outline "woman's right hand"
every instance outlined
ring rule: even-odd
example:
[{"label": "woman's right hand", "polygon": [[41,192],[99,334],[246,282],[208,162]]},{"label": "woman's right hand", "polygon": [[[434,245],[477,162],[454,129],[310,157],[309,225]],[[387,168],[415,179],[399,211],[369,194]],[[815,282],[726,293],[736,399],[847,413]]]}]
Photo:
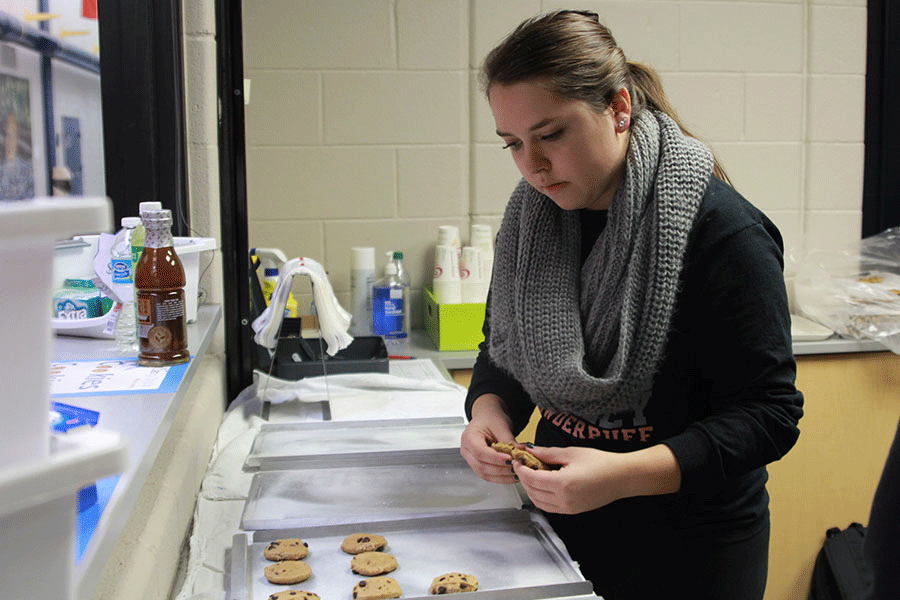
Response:
[{"label": "woman's right hand", "polygon": [[515,476],[512,470],[509,455],[497,451],[489,446],[494,442],[514,442],[510,419],[499,396],[492,394],[485,394],[476,399],[472,407],[472,418],[462,434],[460,451],[462,456],[476,474],[486,481],[505,484],[515,483]]}]

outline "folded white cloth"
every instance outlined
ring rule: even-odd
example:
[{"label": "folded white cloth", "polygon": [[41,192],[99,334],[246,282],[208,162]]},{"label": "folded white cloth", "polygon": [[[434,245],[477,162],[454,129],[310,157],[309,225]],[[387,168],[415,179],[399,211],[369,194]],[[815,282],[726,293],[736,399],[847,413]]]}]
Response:
[{"label": "folded white cloth", "polygon": [[315,260],[303,256],[286,262],[280,269],[279,278],[267,308],[263,312],[252,324],[255,334],[254,339],[257,344],[273,350],[277,343],[277,338],[284,316],[284,310],[290,293],[294,275],[301,274],[310,276],[316,308],[319,329],[327,344],[326,352],[332,356],[352,342],[353,338],[348,332],[352,316],[338,302],[323,266]]},{"label": "folded white cloth", "polygon": [[[417,392],[466,391],[466,388],[450,380],[440,379],[421,380],[396,376],[384,373],[351,373],[303,378],[299,380],[286,380],[256,370],[256,393],[262,400],[277,403],[298,400],[302,402],[315,402],[328,401],[343,395],[357,395],[370,392]],[[238,405],[233,402],[232,409]]]}]

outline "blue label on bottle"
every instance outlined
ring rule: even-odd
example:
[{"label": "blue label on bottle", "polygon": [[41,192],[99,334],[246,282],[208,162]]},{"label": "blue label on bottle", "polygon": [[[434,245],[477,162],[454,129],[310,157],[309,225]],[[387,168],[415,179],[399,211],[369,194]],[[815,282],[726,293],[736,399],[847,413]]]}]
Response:
[{"label": "blue label on bottle", "polygon": [[373,292],[373,334],[393,338],[401,338],[407,335],[404,329],[404,303],[403,292],[402,288],[382,287],[374,287]]},{"label": "blue label on bottle", "polygon": [[118,284],[129,284],[133,283],[132,270],[132,262],[130,258],[124,259],[114,258],[111,260],[112,272],[112,282]]}]

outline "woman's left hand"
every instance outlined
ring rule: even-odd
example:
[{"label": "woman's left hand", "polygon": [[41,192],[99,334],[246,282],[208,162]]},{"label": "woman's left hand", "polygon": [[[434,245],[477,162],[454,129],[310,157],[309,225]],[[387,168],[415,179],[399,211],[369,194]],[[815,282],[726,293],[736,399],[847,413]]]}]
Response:
[{"label": "woman's left hand", "polygon": [[528,450],[544,462],[557,467],[553,471],[537,471],[526,467],[517,461],[513,461],[513,469],[526,492],[537,508],[553,513],[575,514],[599,508],[620,499],[633,496],[672,493],[680,488],[680,470],[672,452],[663,444],[642,450],[628,453],[613,453],[585,447],[535,447]]}]

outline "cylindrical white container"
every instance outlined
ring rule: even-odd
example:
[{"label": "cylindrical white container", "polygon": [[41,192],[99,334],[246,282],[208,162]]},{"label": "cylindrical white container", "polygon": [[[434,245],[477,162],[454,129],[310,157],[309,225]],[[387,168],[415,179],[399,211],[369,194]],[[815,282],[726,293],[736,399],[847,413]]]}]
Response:
[{"label": "cylindrical white container", "polygon": [[483,303],[486,299],[486,288],[482,272],[482,254],[481,249],[473,246],[463,246],[460,267],[461,303]]},{"label": "cylindrical white container", "polygon": [[487,251],[493,252],[493,236],[491,228],[489,225],[481,224],[472,224],[470,228],[470,238],[469,242],[471,246],[477,247]]},{"label": "cylindrical white container", "polygon": [[441,244],[436,246],[435,253],[435,261],[433,277],[433,288],[436,300],[440,304],[458,304],[462,302],[459,264],[454,246]]},{"label": "cylindrical white container", "polygon": [[51,313],[49,300],[52,296],[54,241],[76,234],[108,229],[111,222],[109,201],[105,198],[87,198],[66,197],[54,199],[37,198],[12,202],[0,202],[0,279],[6,287],[0,298],[0,336],[5,342],[0,348],[0,381],[15,385],[16,393],[5,393],[0,399],[0,410],[4,416],[0,421],[0,468],[37,461],[49,455],[50,428],[48,418],[50,409]]},{"label": "cylindrical white container", "polygon": [[476,224],[472,224],[470,230],[470,245],[481,249],[482,253],[481,261],[482,265],[482,276],[484,280],[485,287],[489,286],[491,280],[494,254],[494,240],[492,231],[490,225]]},{"label": "cylindrical white container", "polygon": [[371,247],[352,247],[351,252],[351,277],[350,281],[351,295],[351,333],[356,336],[372,336],[372,290],[375,279],[375,249]]},{"label": "cylindrical white container", "polygon": [[438,227],[438,236],[437,245],[447,245],[454,248],[457,260],[458,261],[461,255],[462,244],[458,227],[451,225],[443,225]]},{"label": "cylindrical white container", "polygon": [[4,394],[9,404],[3,410],[4,416],[0,421],[0,468],[47,457],[49,450],[49,375],[51,341],[49,304],[46,300],[52,297],[53,244],[49,239],[22,240],[14,247],[0,243],[0,281],[19,289],[17,293],[3,293],[0,297],[0,309],[4,317],[0,320],[0,339],[5,340],[0,355],[0,380],[16,387],[17,391]]}]

